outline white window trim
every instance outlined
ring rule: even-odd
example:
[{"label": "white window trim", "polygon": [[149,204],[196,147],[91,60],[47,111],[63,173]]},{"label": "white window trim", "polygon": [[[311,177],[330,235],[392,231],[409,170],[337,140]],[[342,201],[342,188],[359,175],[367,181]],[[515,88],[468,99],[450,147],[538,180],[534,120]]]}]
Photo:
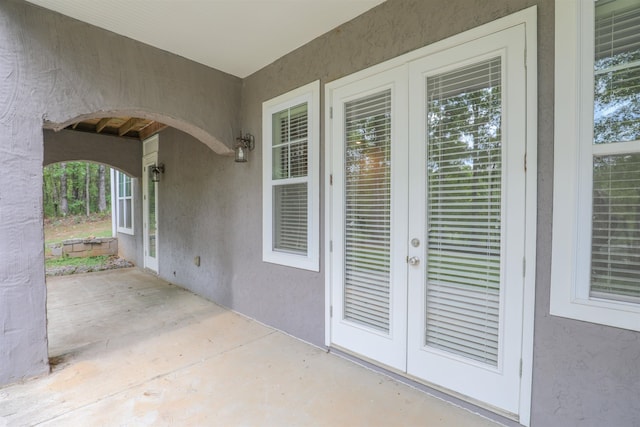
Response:
[{"label": "white window trim", "polygon": [[[263,141],[263,261],[298,268],[314,271],[319,271],[319,206],[320,190],[319,186],[320,128],[320,81],[315,81],[263,103],[263,127],[262,131]],[[272,115],[285,109],[307,102],[308,109],[308,172],[307,176],[308,190],[308,201],[307,254],[303,255],[277,251],[273,250],[273,209],[272,148]]]},{"label": "white window trim", "polygon": [[[594,0],[555,0],[555,115],[553,224],[550,313],[558,316],[627,329],[640,331],[640,304],[594,298],[589,296],[590,279],[591,211],[592,150],[583,148],[586,140],[591,146],[593,127],[593,45]],[[610,147],[615,151],[618,147]]]},{"label": "white window trim", "polygon": [[[120,177],[125,175],[124,172],[116,171],[114,172],[115,192],[115,204],[111,204],[115,206],[114,212],[116,212],[115,216],[116,226],[116,231],[119,233],[134,235],[134,215],[133,211],[134,207],[134,196],[133,192],[134,186],[134,182],[135,178],[131,178],[131,197],[120,196],[120,190],[119,185],[120,181]],[[125,199],[131,198],[131,228],[123,227],[119,225],[120,221],[119,220],[121,213],[119,208],[120,204],[119,203],[120,199],[127,200]]]}]

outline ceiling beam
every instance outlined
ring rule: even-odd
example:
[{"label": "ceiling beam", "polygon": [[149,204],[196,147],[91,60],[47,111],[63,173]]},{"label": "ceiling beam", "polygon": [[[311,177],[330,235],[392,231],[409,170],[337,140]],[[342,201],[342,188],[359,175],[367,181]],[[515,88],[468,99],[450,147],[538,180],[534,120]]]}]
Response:
[{"label": "ceiling beam", "polygon": [[77,122],[72,125],[72,128],[74,131],[81,122]]},{"label": "ceiling beam", "polygon": [[103,118],[97,123],[96,128],[96,132],[99,133],[105,128],[112,119],[113,118]]},{"label": "ceiling beam", "polygon": [[125,135],[128,132],[138,123],[139,119],[137,118],[131,118],[121,126],[119,127],[118,131],[118,135],[121,137]]},{"label": "ceiling beam", "polygon": [[151,123],[147,125],[147,126],[140,130],[139,135],[140,140],[144,140],[168,127],[168,126],[162,123],[156,122],[151,122]]}]

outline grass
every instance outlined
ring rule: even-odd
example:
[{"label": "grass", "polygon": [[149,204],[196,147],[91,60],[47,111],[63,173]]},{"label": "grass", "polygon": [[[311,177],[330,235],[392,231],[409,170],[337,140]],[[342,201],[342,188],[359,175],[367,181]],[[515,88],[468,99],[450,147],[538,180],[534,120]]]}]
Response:
[{"label": "grass", "polygon": [[99,256],[80,258],[73,258],[65,256],[57,258],[52,258],[46,259],[45,264],[46,268],[65,267],[93,267],[101,265],[107,261],[110,256],[106,255]]}]

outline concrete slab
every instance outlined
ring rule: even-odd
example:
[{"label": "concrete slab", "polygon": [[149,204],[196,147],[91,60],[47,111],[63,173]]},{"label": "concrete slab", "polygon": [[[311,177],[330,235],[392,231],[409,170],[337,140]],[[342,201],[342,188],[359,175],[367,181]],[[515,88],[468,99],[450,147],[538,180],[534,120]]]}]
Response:
[{"label": "concrete slab", "polygon": [[230,311],[137,269],[120,270],[47,279],[50,352],[53,369],[49,376],[0,389],[0,426],[44,425],[48,426],[131,425],[310,426],[492,426],[496,423],[376,373]]}]

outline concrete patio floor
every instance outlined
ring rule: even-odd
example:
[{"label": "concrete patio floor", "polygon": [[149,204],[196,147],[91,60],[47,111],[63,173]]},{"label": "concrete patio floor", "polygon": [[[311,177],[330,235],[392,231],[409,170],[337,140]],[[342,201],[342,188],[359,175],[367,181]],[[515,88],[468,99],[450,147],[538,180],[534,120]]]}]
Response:
[{"label": "concrete patio floor", "polygon": [[132,426],[155,425],[202,426],[497,426],[495,422],[441,400],[237,314],[138,269],[124,269],[100,273],[48,278],[49,351],[53,369],[50,375],[0,389],[0,426],[46,425],[75,426]]}]

